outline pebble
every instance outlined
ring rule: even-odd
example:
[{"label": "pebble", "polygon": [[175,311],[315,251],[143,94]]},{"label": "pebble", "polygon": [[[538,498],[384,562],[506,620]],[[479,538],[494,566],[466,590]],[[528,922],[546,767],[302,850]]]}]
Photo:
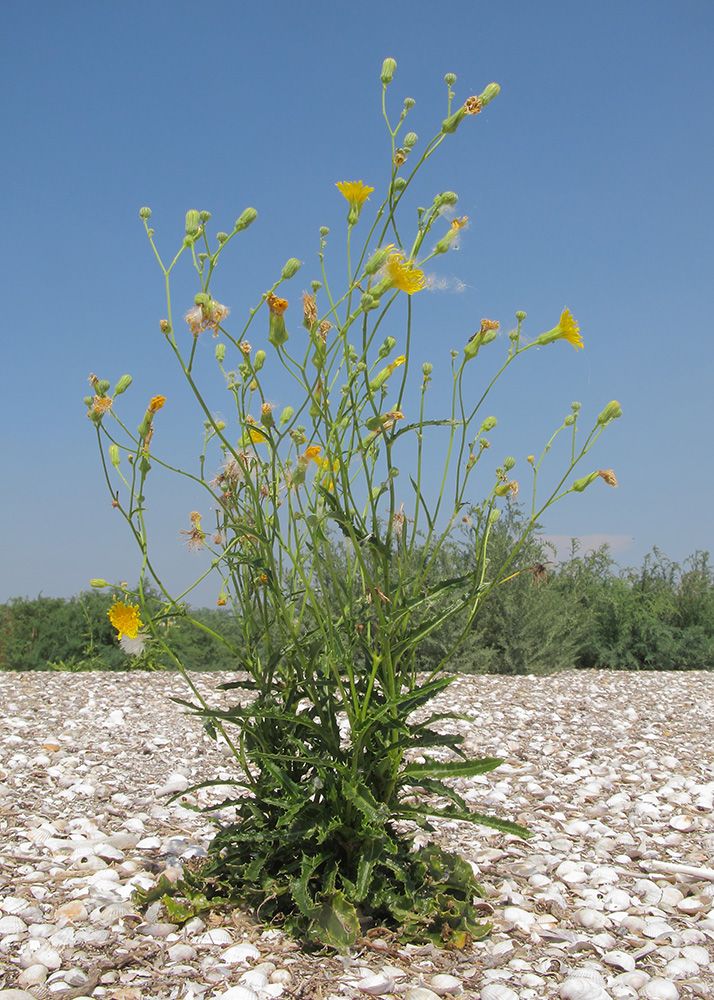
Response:
[{"label": "pebble", "polygon": [[[49,1000],[55,990],[83,988],[100,954],[136,954],[138,959],[110,970],[91,993],[93,1000],[261,1000],[299,994],[344,1000],[370,996],[411,1000],[674,1000],[714,994],[714,776],[707,751],[714,708],[714,675],[702,673],[636,674],[587,671],[543,677],[459,677],[432,707],[468,718],[443,720],[444,730],[465,736],[464,749],[470,756],[500,755],[505,763],[493,774],[455,781],[456,790],[476,809],[519,820],[534,833],[526,843],[488,828],[449,821],[437,824],[439,840],[470,863],[486,894],[480,909],[494,930],[464,955],[425,945],[392,947],[385,934],[340,960],[332,956],[307,956],[276,929],[261,928],[244,915],[203,914],[178,927],[156,903],[139,915],[130,898],[135,887],[151,888],[159,871],[175,878],[187,860],[204,856],[216,827],[200,810],[225,798],[225,789],[194,789],[200,782],[232,774],[227,756],[207,738],[199,723],[168,699],[188,696],[179,674],[0,674],[0,1000]],[[192,674],[210,703],[224,707],[241,694],[216,690],[235,675]]]}]

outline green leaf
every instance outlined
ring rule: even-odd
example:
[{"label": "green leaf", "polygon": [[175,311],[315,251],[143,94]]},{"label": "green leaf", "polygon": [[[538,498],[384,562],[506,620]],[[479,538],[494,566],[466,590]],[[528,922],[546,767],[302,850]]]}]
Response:
[{"label": "green leaf", "polygon": [[442,762],[434,760],[423,763],[409,763],[403,768],[402,775],[412,780],[411,784],[419,784],[420,777],[433,778],[460,777],[469,777],[487,772],[495,769],[503,763],[503,758],[482,758],[473,760],[461,760]]},{"label": "green leaf", "polygon": [[319,929],[318,934],[322,941],[342,952],[346,951],[356,940],[360,930],[359,923],[354,905],[347,899],[341,891],[337,891],[332,895],[331,899],[323,904],[316,922]]},{"label": "green leaf", "polygon": [[389,811],[386,805],[377,801],[367,786],[363,782],[349,781],[344,781],[342,785],[343,794],[347,800],[351,802],[372,822],[382,824],[389,818]]},{"label": "green leaf", "polygon": [[505,833],[514,835],[527,840],[534,835],[526,828],[516,823],[469,810],[465,811],[449,807],[428,807],[400,806],[395,812],[400,818],[415,819],[420,816],[430,816],[445,819],[454,819],[490,827]]}]

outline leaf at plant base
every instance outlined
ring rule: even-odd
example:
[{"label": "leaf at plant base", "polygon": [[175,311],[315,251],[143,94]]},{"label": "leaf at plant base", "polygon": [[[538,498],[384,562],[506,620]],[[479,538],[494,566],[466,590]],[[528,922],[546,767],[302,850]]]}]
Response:
[{"label": "leaf at plant base", "polygon": [[433,760],[422,763],[410,763],[405,766],[402,773],[411,780],[411,784],[417,784],[420,776],[439,779],[450,777],[469,777],[481,774],[495,769],[503,763],[503,758],[481,758],[473,760],[462,760],[443,762]]},{"label": "leaf at plant base", "polygon": [[355,908],[344,895],[341,891],[336,891],[329,901],[322,904],[319,915],[316,920],[318,935],[324,943],[342,952],[346,951],[356,940],[360,930],[359,923]]}]

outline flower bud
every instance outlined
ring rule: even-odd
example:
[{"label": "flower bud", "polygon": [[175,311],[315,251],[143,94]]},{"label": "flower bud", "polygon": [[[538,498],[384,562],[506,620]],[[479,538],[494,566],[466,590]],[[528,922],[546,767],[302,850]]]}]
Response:
[{"label": "flower bud", "polygon": [[422,372],[424,376],[430,376],[433,371],[433,364],[429,363],[424,363],[422,366]]},{"label": "flower bud", "polygon": [[216,345],[215,351],[215,355],[216,359],[219,363],[223,363],[226,353],[226,344],[220,343]]},{"label": "flower bud", "polygon": [[122,376],[118,381],[115,387],[114,392],[115,397],[123,393],[128,389],[132,382],[132,377],[128,374]]},{"label": "flower bud", "polygon": [[111,464],[116,468],[118,468],[120,464],[120,454],[118,446],[112,443],[109,448],[109,455]]},{"label": "flower bud", "polygon": [[515,313],[516,318],[519,323],[524,321],[525,320],[527,315],[525,311],[520,310]]},{"label": "flower bud", "polygon": [[594,480],[598,478],[598,472],[593,472],[589,476],[576,480],[572,485],[572,490],[576,492],[583,492]]},{"label": "flower bud", "polygon": [[194,236],[200,231],[200,218],[198,210],[190,210],[186,213],[185,226],[185,231],[188,236]]},{"label": "flower bud", "polygon": [[494,489],[494,495],[498,497],[503,497],[507,495],[510,491],[510,486],[508,482],[500,482]]},{"label": "flower bud", "polygon": [[392,250],[394,249],[393,245],[392,245],[378,249],[365,265],[365,273],[368,275],[373,275],[383,266]]},{"label": "flower bud", "polygon": [[101,396],[106,395],[110,387],[110,382],[106,380],[99,380],[96,386],[97,394]]},{"label": "flower bud", "polygon": [[151,217],[151,209],[148,207],[142,207],[139,212],[140,218],[147,220]]},{"label": "flower bud", "polygon": [[529,455],[528,455],[526,460],[530,465],[534,465],[535,461],[535,456],[531,454]]},{"label": "flower bud", "polygon": [[391,186],[393,191],[398,192],[403,190],[406,188],[407,182],[404,177],[397,177]]},{"label": "flower bud", "polygon": [[444,134],[450,134],[454,133],[465,116],[466,114],[466,110],[465,106],[461,106],[457,111],[442,122],[441,132]]},{"label": "flower bud", "polygon": [[83,398],[84,407],[91,408],[94,402],[94,397],[92,396],[88,396]]},{"label": "flower bud", "polygon": [[453,86],[457,79],[457,76],[453,73],[447,73],[444,78],[445,81],[449,87]]},{"label": "flower bud", "polygon": [[211,213],[205,210],[199,211],[199,218],[201,222],[205,224],[206,222],[210,221],[211,217]]},{"label": "flower bud", "polygon": [[505,459],[504,464],[504,471],[510,471],[514,467],[516,463],[516,459],[510,456]]},{"label": "flower bud", "polygon": [[90,580],[90,586],[94,588],[101,589],[111,586],[107,581],[102,578],[96,578]]},{"label": "flower bud", "polygon": [[379,300],[369,293],[364,293],[361,298],[360,305],[363,311],[366,312],[379,307]]},{"label": "flower bud", "polygon": [[572,414],[568,414],[564,420],[564,426],[572,426],[575,422],[575,418]]},{"label": "flower bud", "polygon": [[245,209],[236,222],[234,230],[236,232],[242,231],[246,229],[254,222],[257,217],[257,210],[251,207]]},{"label": "flower bud", "polygon": [[259,372],[262,368],[266,359],[266,352],[263,350],[258,350],[255,355],[253,363],[254,371]]},{"label": "flower bud", "polygon": [[393,350],[396,345],[396,340],[392,336],[385,338],[385,340],[380,348],[378,356],[381,359],[388,356],[391,351]]},{"label": "flower bud", "polygon": [[415,101],[411,98],[405,98],[404,103],[404,107],[406,111],[410,110],[411,108],[415,106]]},{"label": "flower bud", "polygon": [[396,61],[392,58],[386,58],[383,63],[380,78],[382,83],[386,86],[392,81],[397,65]]},{"label": "flower bud", "polygon": [[267,428],[272,428],[276,425],[272,414],[273,404],[266,402],[262,404],[260,421],[263,426]]},{"label": "flower bud", "polygon": [[476,336],[469,341],[465,346],[464,353],[465,360],[471,360],[477,356],[479,348],[481,344],[480,336]]},{"label": "flower bud", "polygon": [[481,432],[488,432],[495,428],[498,422],[496,416],[488,416],[482,423],[481,428]]},{"label": "flower bud", "polygon": [[454,207],[458,200],[458,195],[454,192],[450,191],[446,191],[435,196],[434,201],[434,208],[438,209],[446,205]]},{"label": "flower bud", "polygon": [[495,83],[491,83],[486,88],[479,96],[481,102],[481,106],[484,107],[500,93],[500,86]]},{"label": "flower bud", "polygon": [[216,234],[216,238],[219,244],[222,245],[227,242],[229,238],[229,234],[223,232],[219,232]]},{"label": "flower bud", "polygon": [[404,138],[404,146],[410,149],[414,147],[418,140],[418,135],[414,132],[409,132]]},{"label": "flower bud", "polygon": [[322,287],[322,282],[314,279],[311,283],[311,287],[314,296]]},{"label": "flower bud", "polygon": [[280,426],[282,426],[290,421],[294,415],[294,408],[291,406],[286,406],[283,410],[280,419]]},{"label": "flower bud", "polygon": [[323,226],[319,228],[319,235],[324,238],[330,233],[329,227]]},{"label": "flower bud", "polygon": [[576,413],[580,410],[582,405],[580,402],[574,401],[571,405],[571,409]]},{"label": "flower bud", "polygon": [[281,278],[286,280],[292,278],[299,270],[301,266],[301,262],[295,258],[290,258],[283,267],[281,274]]},{"label": "flower bud", "polygon": [[162,319],[159,324],[161,330],[163,334],[168,336],[172,331],[171,325],[168,320]]},{"label": "flower bud", "polygon": [[488,520],[489,524],[494,524],[500,518],[501,512],[499,509],[495,508],[489,512]]},{"label": "flower bud", "polygon": [[608,424],[611,420],[619,418],[622,414],[622,410],[618,401],[611,401],[601,413],[598,417],[598,424],[603,425]]}]

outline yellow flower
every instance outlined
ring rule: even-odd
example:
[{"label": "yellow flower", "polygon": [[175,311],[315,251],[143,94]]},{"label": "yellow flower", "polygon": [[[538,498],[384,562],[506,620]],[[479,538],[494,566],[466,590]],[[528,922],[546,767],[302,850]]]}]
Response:
[{"label": "yellow flower", "polygon": [[158,395],[151,399],[147,412],[154,413],[161,409],[164,405],[166,401],[166,397]]},{"label": "yellow flower", "polygon": [[468,218],[469,217],[465,216],[460,219],[457,217],[452,220],[450,224],[452,231],[458,233],[461,229],[466,227],[468,223]]},{"label": "yellow flower", "polygon": [[117,601],[111,607],[107,613],[110,619],[112,626],[117,629],[120,639],[123,635],[132,639],[136,638],[139,629],[144,626],[140,618],[138,605],[125,605],[122,601]]},{"label": "yellow flower", "polygon": [[598,470],[597,473],[607,484],[614,487],[618,486],[617,480],[613,470],[609,469],[610,470]]},{"label": "yellow flower", "polygon": [[565,308],[562,312],[558,326],[547,332],[542,334],[537,338],[536,342],[540,344],[548,344],[561,339],[568,341],[576,349],[585,347],[575,320],[568,308]]},{"label": "yellow flower", "polygon": [[[334,481],[330,474],[330,464],[329,459],[325,458],[320,464],[320,469],[319,474],[324,476],[321,485],[330,492],[334,492]],[[334,473],[338,471],[340,466],[339,460],[334,460],[332,464],[332,472]]]},{"label": "yellow flower", "polygon": [[375,391],[380,388],[389,377],[393,374],[395,370],[406,362],[406,357],[400,354],[394,361],[378,372],[374,379],[369,384],[370,390]]},{"label": "yellow flower", "polygon": [[365,185],[361,180],[357,182],[337,182],[336,185],[341,194],[345,197],[349,204],[348,219],[348,224],[352,225],[357,222],[362,209],[365,202],[369,196],[375,189]]},{"label": "yellow flower", "polygon": [[413,262],[406,260],[402,252],[397,251],[389,255],[385,267],[387,276],[391,286],[403,291],[410,295],[423,288],[425,281],[424,273],[419,269],[413,266]]},{"label": "yellow flower", "polygon": [[102,415],[110,409],[113,403],[113,399],[107,396],[101,397],[95,394],[92,406],[92,410],[96,413]]},{"label": "yellow flower", "polygon": [[306,463],[312,460],[319,464],[318,459],[321,452],[321,446],[315,445],[309,445],[299,459]]}]

